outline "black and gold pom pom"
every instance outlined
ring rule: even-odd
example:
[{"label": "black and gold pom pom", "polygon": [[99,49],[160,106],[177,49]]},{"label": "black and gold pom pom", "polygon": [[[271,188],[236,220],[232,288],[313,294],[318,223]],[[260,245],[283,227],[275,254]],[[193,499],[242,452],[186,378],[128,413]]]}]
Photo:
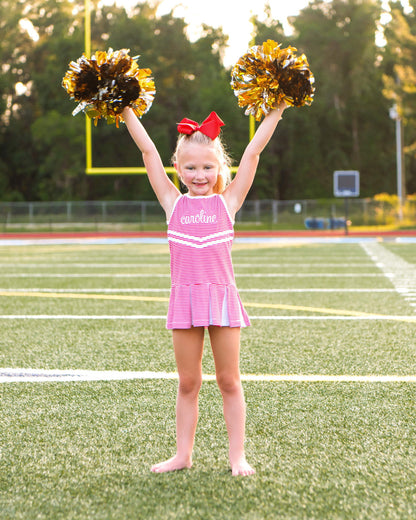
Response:
[{"label": "black and gold pom pom", "polygon": [[130,58],[128,49],[113,51],[110,47],[108,51],[98,51],[89,59],[83,54],[76,62],[72,60],[62,82],[62,86],[66,89],[71,98],[80,103],[73,112],[73,116],[82,111],[97,122],[102,116],[109,123],[123,121],[122,112],[125,107],[130,106],[139,118],[148,111],[152,104],[156,92],[150,69],[140,69],[137,63],[138,57]]},{"label": "black and gold pom pom", "polygon": [[291,46],[281,49],[281,45],[272,40],[268,40],[261,45],[256,45],[250,48],[248,52],[239,59],[232,70],[231,85],[238,100],[239,107],[246,107],[245,115],[254,115],[257,122],[283,101],[290,106],[299,106],[310,105],[313,100],[314,90],[314,78],[305,55],[296,56],[297,49]]}]

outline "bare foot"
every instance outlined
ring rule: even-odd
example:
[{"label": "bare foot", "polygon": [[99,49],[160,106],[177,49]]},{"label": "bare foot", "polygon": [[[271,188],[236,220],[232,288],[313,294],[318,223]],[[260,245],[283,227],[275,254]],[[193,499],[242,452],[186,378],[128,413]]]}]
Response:
[{"label": "bare foot", "polygon": [[151,471],[157,473],[161,473],[181,470],[184,469],[188,469],[192,467],[192,459],[184,459],[176,455],[166,461],[156,464],[151,467]]},{"label": "bare foot", "polygon": [[244,457],[239,460],[235,462],[237,463],[231,464],[232,474],[234,476],[247,476],[255,474],[255,469],[251,467],[248,463]]}]

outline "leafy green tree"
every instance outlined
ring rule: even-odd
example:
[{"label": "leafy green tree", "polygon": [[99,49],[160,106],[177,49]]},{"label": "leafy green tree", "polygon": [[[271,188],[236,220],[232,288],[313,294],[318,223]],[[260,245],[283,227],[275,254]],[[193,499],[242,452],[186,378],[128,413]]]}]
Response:
[{"label": "leafy green tree", "polygon": [[[295,44],[306,53],[316,77],[316,89],[315,100],[308,114],[308,118],[315,119],[315,137],[308,140],[319,150],[319,155],[309,148],[301,165],[305,182],[308,175],[307,163],[312,156],[318,159],[309,172],[309,178],[316,181],[321,197],[332,194],[332,172],[339,169],[358,169],[361,173],[361,194],[367,197],[382,190],[390,191],[394,183],[394,147],[393,127],[388,115],[388,104],[381,94],[382,88],[382,72],[379,65],[383,53],[374,40],[381,11],[381,4],[372,0],[334,0],[329,3],[319,0],[314,0],[292,22],[295,32]],[[294,155],[298,159],[301,155],[302,138],[296,140],[300,151]]]},{"label": "leafy green tree", "polygon": [[26,66],[26,50],[30,45],[30,39],[19,23],[20,19],[24,19],[22,2],[18,2],[2,0],[0,4],[0,26],[2,37],[0,41],[0,58],[2,65],[2,73],[0,77],[0,115],[1,119],[0,134],[1,159],[0,164],[0,185],[2,189],[2,198],[18,200],[22,198],[20,191],[17,187],[16,177],[21,172],[16,172],[13,163],[14,157],[19,158],[22,169],[26,167],[31,169],[31,162],[24,154],[22,148],[26,144],[22,136],[21,143],[19,147],[13,138],[13,132],[9,132],[11,122],[20,106],[18,102],[19,97],[16,91],[16,85],[23,85],[26,81],[24,70]]},{"label": "leafy green tree", "polygon": [[392,105],[396,105],[398,113],[401,117],[404,129],[404,136],[405,171],[407,191],[411,193],[416,192],[416,65],[416,17],[415,13],[416,2],[412,1],[411,5],[414,9],[410,12],[405,12],[400,2],[390,2],[390,9],[391,18],[385,29],[384,33],[386,40],[386,50],[384,58],[383,67],[385,74],[383,78],[385,87],[383,91],[386,98]]},{"label": "leafy green tree", "polygon": [[[84,119],[82,114],[72,118],[71,113],[75,106],[61,86],[61,82],[70,61],[78,58],[82,54],[84,43],[84,2],[80,0],[36,0],[12,2],[0,0],[1,28],[5,37],[0,44],[3,73],[0,83],[0,107],[2,120],[0,136],[2,151],[0,165],[0,184],[3,199],[41,200],[77,198],[88,199],[154,198],[145,176],[85,176],[84,171],[85,158],[84,141]],[[98,0],[93,0],[91,16],[92,36],[92,51],[113,48],[131,48],[131,55],[140,55],[139,66],[152,68],[158,92],[154,105],[142,119],[158,146],[165,164],[169,164],[177,135],[175,123],[185,116],[201,119],[207,107],[215,98],[217,110],[227,107],[232,95],[220,57],[227,39],[222,32],[207,26],[199,39],[195,43],[188,40],[185,21],[171,13],[161,17],[156,17],[156,6],[141,2],[128,14],[122,6],[100,6]],[[119,130],[101,120],[93,131],[93,166],[131,166],[139,163],[140,155],[123,125]],[[20,84],[20,92],[16,91],[15,85]],[[240,113],[235,107],[234,117]]]},{"label": "leafy green tree", "polygon": [[[293,34],[285,35],[281,21],[274,19],[267,3],[264,21],[253,20],[257,44],[271,38],[285,46],[293,45],[306,54],[316,79],[315,99],[311,107],[291,108],[285,112],[283,122],[261,159],[259,170],[249,197],[290,199],[328,197],[332,195],[332,174],[335,169],[358,169],[361,173],[361,193],[365,196],[384,191],[395,192],[395,150],[394,125],[388,114],[393,100],[400,100],[405,124],[408,190],[415,191],[416,142],[415,99],[415,22],[416,0],[409,0],[414,12],[406,13],[398,2],[391,3],[392,20],[385,28],[386,46],[377,48],[374,37],[379,24],[382,0],[314,0],[292,20]],[[0,0],[0,56],[2,63],[0,82],[0,198],[5,200],[98,199],[153,199],[154,195],[145,176],[85,176],[84,117],[70,115],[75,106],[60,84],[69,64],[82,54],[84,45],[84,0]],[[237,164],[247,142],[249,122],[230,87],[230,71],[222,65],[222,56],[228,39],[222,30],[203,25],[199,39],[190,42],[185,21],[171,13],[158,17],[156,4],[143,2],[128,11],[117,5],[103,5],[97,0],[91,0],[92,51],[128,48],[132,56],[140,55],[139,66],[152,69],[157,91],[154,103],[143,122],[160,150],[164,163],[168,165],[177,138],[176,123],[185,116],[200,121],[213,109],[225,120],[224,138]],[[118,129],[102,120],[93,129],[93,166],[132,166],[140,164],[140,155],[123,124]]]},{"label": "leafy green tree", "polygon": [[[59,169],[60,161],[55,162],[50,159],[53,155],[68,163],[72,160],[71,149],[71,127],[61,120],[62,128],[51,127],[49,114],[61,110],[66,99],[63,91],[60,87],[60,82],[70,56],[80,51],[82,39],[82,26],[79,19],[73,16],[74,5],[71,1],[33,0],[29,2],[13,2],[13,8],[8,9],[10,2],[2,0],[1,5],[5,18],[1,21],[9,31],[2,43],[2,59],[8,74],[6,90],[1,96],[7,99],[7,106],[2,115],[1,135],[5,161],[7,167],[3,173],[7,179],[8,190],[4,193],[3,198],[34,200],[48,199],[53,185],[52,177],[66,174]],[[57,133],[66,133],[63,146],[58,143],[52,148],[46,148],[40,142],[41,135],[50,142]],[[63,198],[70,194],[59,189],[54,195]],[[48,137],[45,132],[37,133],[42,124],[52,134]]]},{"label": "leafy green tree", "polygon": [[269,37],[277,41],[285,47],[290,44],[306,55],[315,78],[316,89],[314,102],[310,107],[290,108],[284,114],[285,120],[279,131],[280,137],[272,145],[273,157],[268,156],[271,174],[262,178],[267,181],[264,187],[273,186],[273,193],[283,199],[332,197],[333,171],[339,169],[356,169],[361,171],[361,194],[370,195],[383,189],[389,191],[394,184],[394,175],[388,176],[394,169],[394,143],[393,126],[388,116],[388,104],[381,94],[382,88],[382,72],[379,65],[382,52],[375,44],[375,34],[381,10],[380,2],[369,0],[314,0],[296,16],[290,19],[294,34],[288,36],[283,33],[281,25],[269,16],[265,23],[256,25],[256,41],[260,43]]}]

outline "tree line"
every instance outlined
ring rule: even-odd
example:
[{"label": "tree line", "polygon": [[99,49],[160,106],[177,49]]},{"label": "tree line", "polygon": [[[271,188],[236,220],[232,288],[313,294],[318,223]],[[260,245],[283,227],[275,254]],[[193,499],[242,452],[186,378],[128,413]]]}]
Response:
[{"label": "tree line", "polygon": [[[327,198],[332,196],[333,170],[360,170],[361,195],[367,197],[383,192],[396,193],[396,150],[395,125],[389,114],[394,105],[403,123],[406,192],[416,193],[416,0],[410,0],[410,9],[404,9],[400,2],[390,2],[388,11],[383,11],[380,0],[314,0],[290,21],[292,33],[286,35],[281,21],[273,18],[270,7],[266,3],[262,20],[252,19],[256,44],[271,38],[284,46],[291,45],[306,54],[315,77],[316,94],[311,106],[286,110],[275,137],[262,156],[257,177],[248,197],[284,199]],[[0,0],[0,53],[2,72],[0,78],[0,201],[85,200],[150,200],[155,198],[144,175],[85,176],[85,124],[83,115],[71,116],[74,105],[60,84],[70,62],[82,55],[84,44],[84,2],[80,0]],[[224,139],[237,165],[249,137],[249,123],[230,86],[230,69],[224,66],[222,57],[227,44],[227,36],[222,29],[204,25],[198,40],[192,41],[187,37],[185,20],[171,13],[158,17],[155,3],[140,2],[131,11],[117,5],[101,6],[94,0],[91,14],[92,50],[129,48],[133,56],[140,55],[139,66],[152,69],[157,91],[155,101],[142,120],[161,153],[164,164],[169,165],[177,136],[176,123],[186,116],[201,122],[214,109],[225,122]],[[123,124],[118,129],[101,121],[93,130],[93,166],[140,166],[140,157]]]}]

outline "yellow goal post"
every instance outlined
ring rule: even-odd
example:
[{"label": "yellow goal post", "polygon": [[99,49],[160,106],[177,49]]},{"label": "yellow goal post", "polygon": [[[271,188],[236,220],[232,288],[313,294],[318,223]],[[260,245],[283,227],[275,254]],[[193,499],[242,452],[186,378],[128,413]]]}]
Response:
[{"label": "yellow goal post", "polygon": [[[86,162],[85,173],[88,175],[120,175],[125,174],[129,175],[134,174],[146,174],[146,169],[143,167],[94,167],[92,163],[92,119],[86,115],[85,118],[85,131],[86,153]],[[85,54],[88,59],[91,55],[91,4],[90,0],[84,0],[84,42]],[[171,166],[166,166],[165,169],[166,173],[171,174],[176,185],[179,186],[179,180],[175,168]],[[255,126],[254,116],[250,116],[250,129],[249,127],[250,140],[254,134]],[[231,170],[234,174],[238,168],[232,166]]]}]

